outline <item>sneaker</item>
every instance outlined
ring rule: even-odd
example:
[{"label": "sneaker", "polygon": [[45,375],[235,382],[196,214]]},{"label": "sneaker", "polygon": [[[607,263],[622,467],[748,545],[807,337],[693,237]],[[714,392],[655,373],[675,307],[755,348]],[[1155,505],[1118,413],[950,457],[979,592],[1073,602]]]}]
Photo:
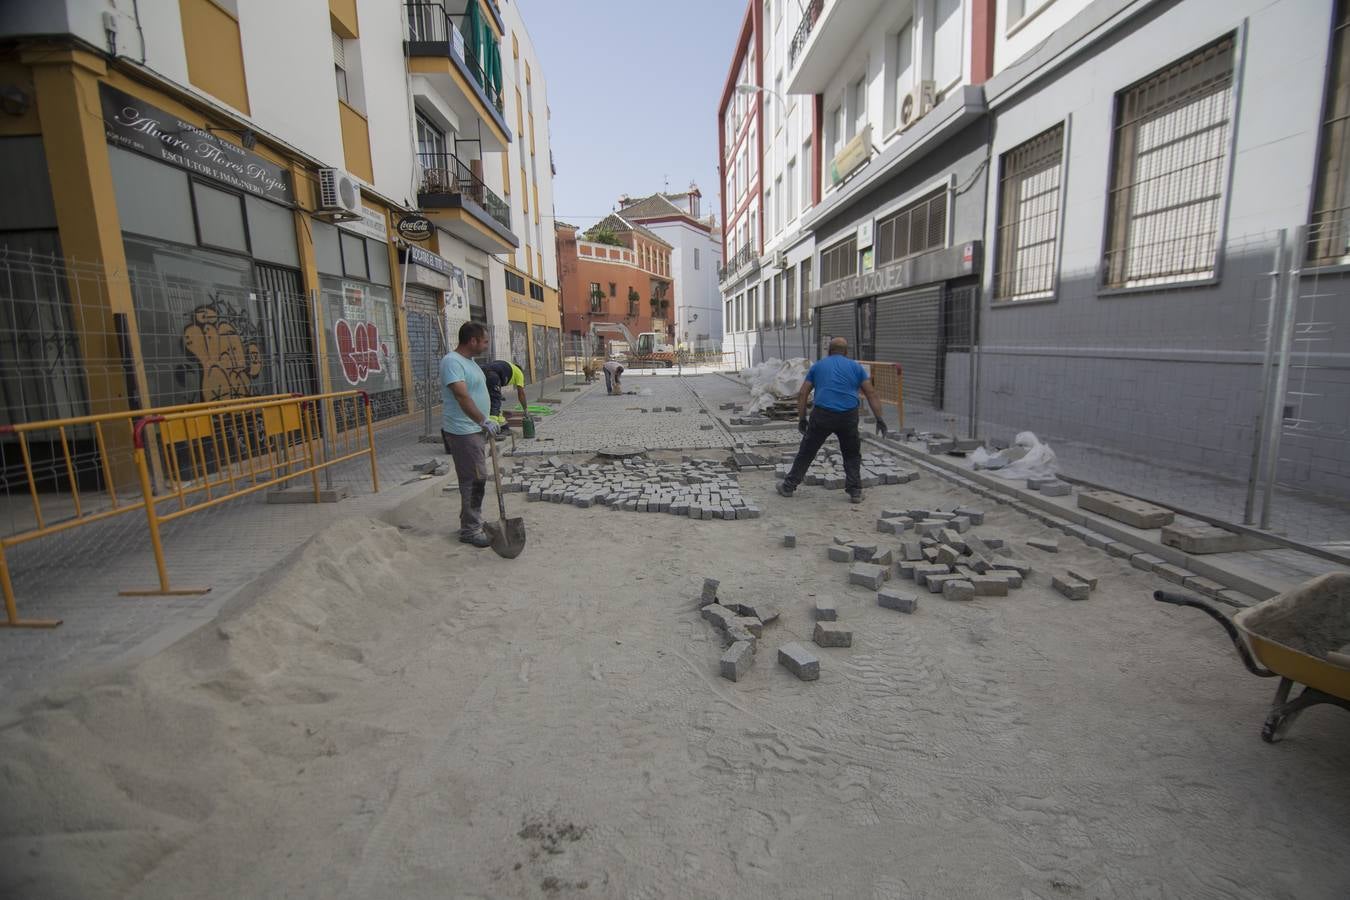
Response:
[{"label": "sneaker", "polygon": [[776,492],[781,496],[789,498],[793,497],[795,489],[787,486],[785,482],[778,482],[776,485]]},{"label": "sneaker", "polygon": [[490,537],[484,532],[480,532],[472,536],[461,536],[459,539],[461,543],[466,543],[478,548],[486,548],[491,546],[492,542]]},{"label": "sneaker", "polygon": [[861,490],[854,492],[849,492],[849,501],[853,504],[861,504],[863,501],[863,494]]}]

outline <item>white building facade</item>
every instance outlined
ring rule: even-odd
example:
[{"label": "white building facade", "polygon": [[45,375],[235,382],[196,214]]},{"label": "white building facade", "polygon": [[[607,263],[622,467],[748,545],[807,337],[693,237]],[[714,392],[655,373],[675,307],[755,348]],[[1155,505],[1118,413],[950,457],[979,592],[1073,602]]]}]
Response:
[{"label": "white building facade", "polygon": [[677,345],[699,348],[720,347],[723,339],[723,304],[718,275],[722,265],[722,249],[714,215],[704,213],[701,190],[693,183],[684,193],[660,193],[642,198],[620,197],[617,205],[619,214],[628,220],[642,225],[671,245],[671,276],[673,280],[673,309],[670,320]]}]

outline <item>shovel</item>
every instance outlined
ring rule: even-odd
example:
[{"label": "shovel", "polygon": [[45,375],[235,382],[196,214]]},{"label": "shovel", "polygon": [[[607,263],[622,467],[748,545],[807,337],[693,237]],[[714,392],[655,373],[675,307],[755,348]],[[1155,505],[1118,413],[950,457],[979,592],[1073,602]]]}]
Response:
[{"label": "shovel", "polygon": [[483,527],[491,540],[491,547],[500,557],[514,559],[523,551],[526,541],[526,533],[523,519],[519,517],[506,518],[495,434],[487,434],[486,438],[489,444],[492,459],[493,473],[500,516],[500,523],[485,522]]}]

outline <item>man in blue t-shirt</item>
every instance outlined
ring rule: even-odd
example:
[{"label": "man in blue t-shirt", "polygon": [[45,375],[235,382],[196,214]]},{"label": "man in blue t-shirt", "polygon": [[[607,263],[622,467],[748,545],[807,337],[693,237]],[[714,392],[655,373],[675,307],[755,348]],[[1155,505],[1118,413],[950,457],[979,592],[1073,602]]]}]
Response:
[{"label": "man in blue t-shirt", "polygon": [[458,333],[458,345],[440,361],[440,377],[443,407],[442,437],[446,452],[453,458],[461,496],[460,541],[481,548],[492,544],[482,525],[482,508],[487,476],[485,453],[487,439],[494,440],[500,426],[488,416],[489,394],[484,372],[473,358],[487,352],[489,341],[486,329],[482,324],[470,321],[462,324]]},{"label": "man in blue t-shirt", "polygon": [[[862,392],[876,418],[877,434],[885,436],[887,429],[869,374],[863,366],[847,357],[847,340],[837,336],[829,342],[829,355],[810,366],[798,395],[799,430],[803,436],[790,472],[777,486],[777,492],[784,497],[791,497],[829,435],[837,436],[844,462],[846,491],[852,503],[862,503],[860,467],[861,459],[861,441],[858,428],[858,393]],[[814,409],[807,419],[806,402],[814,389]]]}]

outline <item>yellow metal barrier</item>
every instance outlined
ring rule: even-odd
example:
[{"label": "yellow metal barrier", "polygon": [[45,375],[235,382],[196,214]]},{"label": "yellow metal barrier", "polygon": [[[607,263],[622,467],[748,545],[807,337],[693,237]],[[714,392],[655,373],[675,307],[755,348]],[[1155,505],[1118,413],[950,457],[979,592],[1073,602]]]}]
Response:
[{"label": "yellow metal barrier", "polygon": [[[62,624],[60,619],[24,619],[19,616],[5,551],[11,547],[143,508],[144,500],[133,491],[118,492],[119,471],[130,469],[128,457],[116,458],[116,448],[133,446],[136,420],[149,414],[189,414],[284,398],[290,395],[272,395],[261,398],[247,398],[168,406],[147,410],[134,410],[0,426],[0,435],[15,435],[22,464],[32,518],[32,525],[0,538],[0,593],[3,597],[5,615],[0,627],[48,628]],[[63,475],[70,488],[70,510],[54,510],[44,503],[31,448],[35,437],[44,435],[61,452],[55,459],[54,481]],[[91,433],[98,460],[92,477],[102,482],[104,492],[81,492],[79,472],[71,449],[72,437]]]},{"label": "yellow metal barrier", "polygon": [[898,427],[904,428],[903,381],[902,367],[899,363],[858,360],[860,364],[867,368],[877,394],[883,403],[894,403],[897,407]]},{"label": "yellow metal barrier", "polygon": [[[135,424],[134,454],[158,577],[157,587],[120,591],[124,596],[201,594],[210,588],[172,588],[168,575],[161,535],[161,524],[308,475],[311,479],[315,502],[321,502],[319,471],[362,456],[369,457],[373,491],[379,490],[371,407],[365,391],[349,391],[244,404],[217,409],[145,416]],[[163,491],[157,494],[151,471],[151,459],[158,461],[164,470]],[[320,417],[326,410],[331,428],[326,439]],[[161,512],[161,505],[177,506]]]}]

